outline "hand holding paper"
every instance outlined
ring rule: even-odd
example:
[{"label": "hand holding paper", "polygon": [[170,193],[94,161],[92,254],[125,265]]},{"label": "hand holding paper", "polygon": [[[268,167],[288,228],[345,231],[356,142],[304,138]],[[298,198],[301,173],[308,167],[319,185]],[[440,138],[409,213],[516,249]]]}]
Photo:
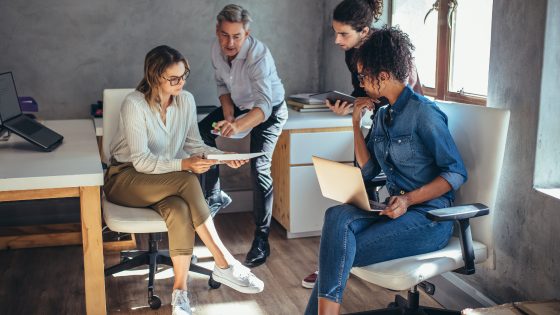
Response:
[{"label": "hand holding paper", "polygon": [[241,160],[247,160],[267,154],[271,153],[269,152],[260,152],[259,153],[255,153],[233,154],[222,154],[224,155],[219,154],[213,155],[215,154],[209,155],[207,157],[207,159],[222,161]]}]

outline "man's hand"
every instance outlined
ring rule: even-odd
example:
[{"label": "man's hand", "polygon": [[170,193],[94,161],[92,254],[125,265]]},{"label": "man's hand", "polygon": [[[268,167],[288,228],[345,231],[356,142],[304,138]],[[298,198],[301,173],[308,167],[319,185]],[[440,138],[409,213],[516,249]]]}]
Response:
[{"label": "man's hand", "polygon": [[228,138],[235,135],[240,132],[240,131],[235,122],[231,122],[226,120],[222,120],[222,121],[217,122],[215,126],[214,127],[213,133],[216,133],[221,132],[221,135]]},{"label": "man's hand", "polygon": [[188,158],[182,160],[182,170],[185,171],[191,171],[195,173],[200,174],[205,172],[208,171],[211,166],[216,164],[219,160],[215,160],[203,159],[202,156],[198,155],[199,156],[195,156]]},{"label": "man's hand", "polygon": [[335,104],[331,104],[329,100],[327,98],[326,102],[327,106],[334,112],[337,114],[342,116],[351,113],[353,109],[351,108],[353,104],[351,103],[346,102],[346,101],[341,104],[340,100],[337,100]]},{"label": "man's hand", "polygon": [[[229,166],[233,168],[237,168],[248,162],[250,160],[232,160],[228,161],[224,161],[222,162]],[[236,154],[238,153],[232,152],[225,152],[225,154]]]},{"label": "man's hand", "polygon": [[396,196],[392,196],[389,201],[386,209],[381,212],[380,211],[380,215],[386,215],[391,218],[395,219],[399,217],[405,213],[410,203],[409,197],[405,193],[405,195]]},{"label": "man's hand", "polygon": [[234,123],[235,121],[235,117],[232,115],[228,115],[227,117],[226,115],[224,120],[230,122],[230,123]]},{"label": "man's hand", "polygon": [[[373,100],[369,98],[358,98],[355,103],[352,120],[354,125],[359,125],[362,118],[366,111],[367,110],[372,110],[375,108]],[[362,99],[368,99],[366,100],[360,100]]]}]

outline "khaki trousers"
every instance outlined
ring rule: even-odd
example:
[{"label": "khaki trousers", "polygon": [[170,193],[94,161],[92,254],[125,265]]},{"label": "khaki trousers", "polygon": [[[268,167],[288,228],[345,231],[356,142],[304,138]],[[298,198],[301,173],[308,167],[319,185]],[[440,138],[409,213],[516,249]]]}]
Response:
[{"label": "khaki trousers", "polygon": [[128,207],[150,207],[162,216],[168,228],[170,256],[192,255],[193,251],[196,228],[210,217],[210,212],[204,197],[197,177],[191,172],[175,172],[163,174],[145,174],[137,172],[131,163],[120,163],[113,159],[110,167],[105,174],[105,183],[103,189],[107,200],[113,203]]}]

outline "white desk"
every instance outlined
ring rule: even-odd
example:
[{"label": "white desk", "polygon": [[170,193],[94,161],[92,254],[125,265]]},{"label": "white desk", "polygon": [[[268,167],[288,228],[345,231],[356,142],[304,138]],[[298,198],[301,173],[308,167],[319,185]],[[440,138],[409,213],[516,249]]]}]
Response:
[{"label": "white desk", "polygon": [[45,121],[45,125],[65,137],[63,143],[51,152],[44,152],[13,133],[9,141],[0,143],[0,202],[7,201],[75,197],[80,197],[81,211],[81,230],[68,233],[68,228],[61,225],[39,227],[26,227],[19,229],[21,235],[0,237],[0,245],[20,247],[40,247],[54,244],[61,245],[76,244],[75,238],[81,236],[84,253],[85,293],[87,314],[106,314],[105,288],[100,198],[100,187],[103,183],[103,173],[99,155],[95,141],[95,134],[92,122],[88,120]]}]

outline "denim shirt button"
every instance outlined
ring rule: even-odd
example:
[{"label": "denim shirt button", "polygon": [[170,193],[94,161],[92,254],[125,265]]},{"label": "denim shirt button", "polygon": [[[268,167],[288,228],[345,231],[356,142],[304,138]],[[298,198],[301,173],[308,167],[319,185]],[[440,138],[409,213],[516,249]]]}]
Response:
[{"label": "denim shirt button", "polygon": [[401,140],[398,140],[398,143],[401,143]]}]

